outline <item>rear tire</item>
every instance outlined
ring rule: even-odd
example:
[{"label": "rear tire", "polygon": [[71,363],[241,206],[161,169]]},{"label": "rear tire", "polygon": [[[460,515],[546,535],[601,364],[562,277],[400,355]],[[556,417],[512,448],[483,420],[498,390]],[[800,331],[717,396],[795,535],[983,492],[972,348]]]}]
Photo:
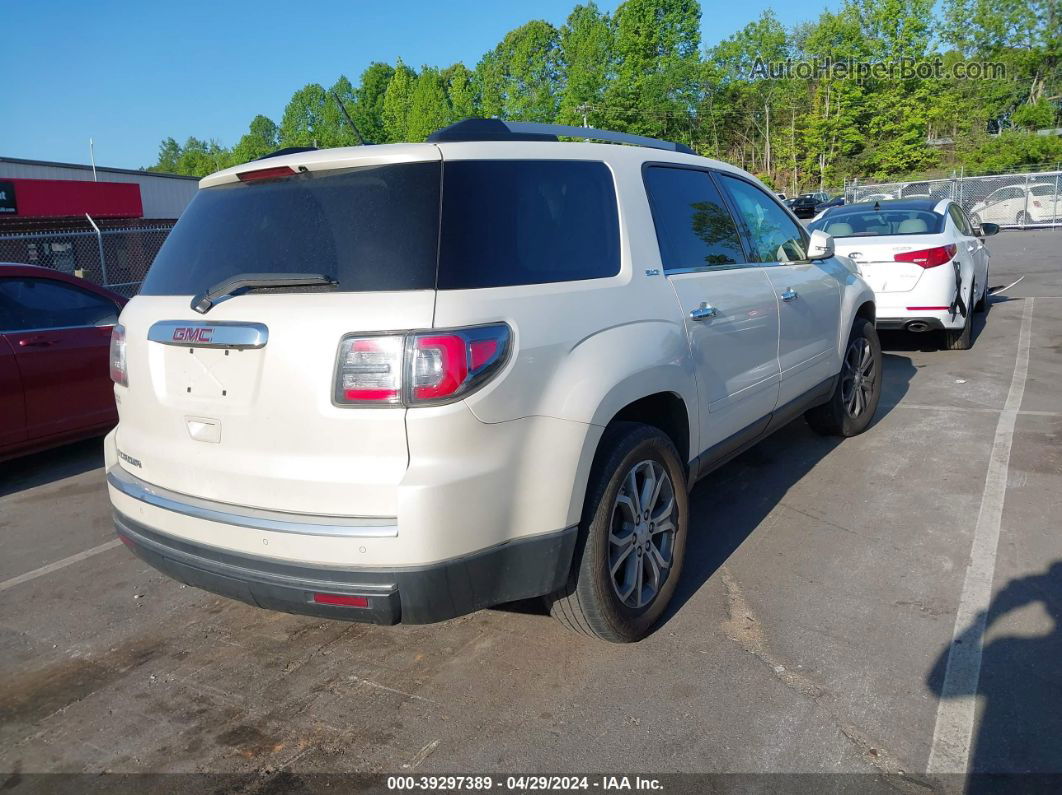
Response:
[{"label": "rear tire", "polygon": [[606,429],[589,480],[577,550],[566,588],[546,598],[551,614],[570,630],[616,643],[634,642],[645,636],[667,608],[681,574],[688,524],[688,494],[685,468],[671,440],[657,428],[639,423],[615,422]]},{"label": "rear tire", "polygon": [[828,402],[807,411],[804,416],[811,428],[821,435],[849,437],[857,435],[866,430],[873,418],[880,400],[882,375],[882,356],[880,344],[874,323],[862,318],[857,318],[850,334],[842,365],[833,394]]},{"label": "rear tire", "polygon": [[989,289],[988,285],[989,281],[988,277],[988,273],[986,270],[986,281],[982,291],[982,294],[974,307],[974,311],[980,313],[984,313],[988,311],[988,307],[990,302]]},{"label": "rear tire", "polygon": [[[973,311],[968,309],[962,329],[957,331],[946,330],[944,333],[944,342],[943,349],[948,350],[967,350],[971,348],[972,344],[972,321]],[[976,288],[976,283],[971,293],[972,296]]]}]

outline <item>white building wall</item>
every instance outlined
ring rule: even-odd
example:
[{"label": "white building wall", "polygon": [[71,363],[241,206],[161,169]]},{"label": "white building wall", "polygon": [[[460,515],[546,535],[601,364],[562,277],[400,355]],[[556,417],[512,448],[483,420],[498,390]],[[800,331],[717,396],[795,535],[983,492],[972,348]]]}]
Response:
[{"label": "white building wall", "polygon": [[[145,219],[175,219],[180,215],[198,190],[198,178],[122,169],[96,168],[99,181],[139,184]],[[72,180],[93,181],[93,175],[91,166],[0,158],[0,178]]]}]

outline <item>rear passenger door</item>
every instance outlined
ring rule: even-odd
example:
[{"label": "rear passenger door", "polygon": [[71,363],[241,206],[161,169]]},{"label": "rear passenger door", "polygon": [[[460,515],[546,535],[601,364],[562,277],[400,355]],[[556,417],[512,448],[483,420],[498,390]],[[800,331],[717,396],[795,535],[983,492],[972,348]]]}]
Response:
[{"label": "rear passenger door", "polygon": [[840,311],[840,286],[843,268],[835,260],[807,261],[808,234],[767,192],[747,180],[721,173],[719,178],[745,228],[752,258],[761,265],[779,301],[779,318],[780,330],[778,352],[780,371],[779,406],[795,400],[834,376],[840,370],[837,359]]},{"label": "rear passenger door", "polygon": [[[2,333],[0,333],[0,456],[6,449],[17,445],[25,440],[25,421],[23,391],[14,352]],[[3,306],[0,302],[0,330],[4,327],[5,314]]]},{"label": "rear passenger door", "polygon": [[644,175],[665,274],[676,295],[683,315],[699,385],[700,450],[722,455],[762,431],[778,400],[778,305],[764,269],[749,263],[735,222],[708,171],[665,165],[646,165]]}]

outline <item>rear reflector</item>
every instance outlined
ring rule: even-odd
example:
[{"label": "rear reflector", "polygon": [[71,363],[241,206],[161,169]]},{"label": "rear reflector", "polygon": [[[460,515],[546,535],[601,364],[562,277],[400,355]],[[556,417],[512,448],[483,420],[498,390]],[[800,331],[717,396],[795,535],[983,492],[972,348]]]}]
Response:
[{"label": "rear reflector", "polygon": [[238,179],[243,182],[281,179],[296,174],[294,170],[287,166],[279,166],[270,168],[239,172],[237,175]]},{"label": "rear reflector", "polygon": [[948,263],[956,255],[957,247],[954,243],[948,245],[926,249],[898,253],[894,255],[894,260],[900,262],[908,262],[916,264],[923,268],[930,268]]},{"label": "rear reflector", "polygon": [[369,608],[369,601],[368,597],[321,593],[313,593],[313,602],[320,604],[361,608]]}]

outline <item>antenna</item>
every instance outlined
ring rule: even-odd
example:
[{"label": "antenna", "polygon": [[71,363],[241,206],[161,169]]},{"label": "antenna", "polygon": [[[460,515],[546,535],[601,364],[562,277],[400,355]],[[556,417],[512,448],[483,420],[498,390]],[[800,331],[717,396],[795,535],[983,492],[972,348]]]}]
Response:
[{"label": "antenna", "polygon": [[336,102],[343,114],[353,130],[361,145],[366,145],[367,143],[360,133],[339,96],[334,92],[332,92],[332,96]]}]

